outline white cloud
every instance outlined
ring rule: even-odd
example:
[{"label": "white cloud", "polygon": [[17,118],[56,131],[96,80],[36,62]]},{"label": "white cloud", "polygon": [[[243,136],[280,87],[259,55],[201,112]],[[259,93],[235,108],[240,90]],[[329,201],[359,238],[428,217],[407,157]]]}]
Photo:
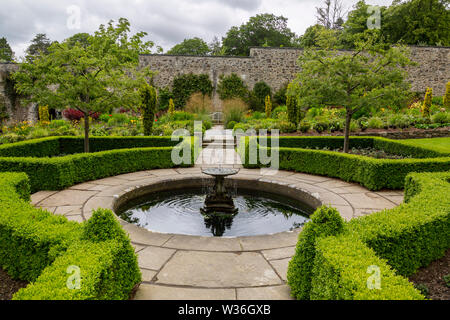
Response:
[{"label": "white cloud", "polygon": [[[251,17],[259,13],[272,13],[289,18],[288,24],[291,29],[298,34],[303,34],[307,27],[315,23],[315,7],[320,6],[323,0],[150,0],[58,0],[0,0],[0,37],[6,36],[17,56],[22,56],[30,41],[38,33],[46,33],[51,40],[62,40],[78,32],[86,32],[91,33],[98,29],[98,25],[107,23],[111,19],[116,20],[121,17],[127,18],[131,23],[134,32],[145,31],[149,34],[149,38],[166,50],[186,38],[200,37],[210,42],[214,36],[224,36],[230,27],[244,23]],[[79,6],[81,10],[81,19],[80,30],[70,30],[67,26],[67,8],[72,5]],[[368,0],[370,4],[390,5],[391,0]],[[356,0],[344,0],[345,5],[349,8],[356,3]]]}]

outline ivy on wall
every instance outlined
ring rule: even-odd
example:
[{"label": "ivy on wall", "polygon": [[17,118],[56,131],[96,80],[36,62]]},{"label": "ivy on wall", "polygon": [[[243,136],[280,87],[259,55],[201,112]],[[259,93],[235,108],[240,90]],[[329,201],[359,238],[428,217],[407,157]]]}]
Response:
[{"label": "ivy on wall", "polygon": [[194,93],[199,92],[204,95],[211,96],[213,89],[213,85],[207,74],[201,74],[197,75],[192,73],[188,74],[180,75],[174,79],[173,84],[172,96],[175,104],[175,107],[179,109],[183,108],[186,104],[190,96]]}]

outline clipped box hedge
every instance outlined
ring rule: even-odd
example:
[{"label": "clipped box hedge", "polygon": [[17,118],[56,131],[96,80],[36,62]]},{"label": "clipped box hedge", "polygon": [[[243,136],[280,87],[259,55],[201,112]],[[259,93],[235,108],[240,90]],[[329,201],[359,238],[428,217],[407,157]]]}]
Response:
[{"label": "clipped box hedge", "polygon": [[[394,209],[386,210],[346,222],[336,218],[337,213],[331,214],[334,219],[325,216],[324,211],[330,216],[329,210],[319,209],[312,217],[312,221],[305,226],[299,237],[296,253],[289,265],[288,280],[293,296],[298,299],[424,299],[404,277],[410,276],[418,269],[442,257],[450,247],[450,189],[450,172],[443,173],[412,173],[407,176],[405,190],[405,203]],[[370,266],[378,266],[381,271],[381,290],[368,289],[366,282],[370,275],[367,271]],[[304,263],[307,257],[315,262]]]},{"label": "clipped box hedge", "polygon": [[[402,189],[407,175],[412,172],[437,172],[450,170],[450,153],[444,153],[431,149],[423,148],[410,145],[405,142],[374,137],[351,137],[350,142],[350,147],[366,148],[371,147],[381,149],[391,153],[415,157],[411,159],[394,160],[388,159],[378,159],[362,156],[314,149],[328,148],[332,149],[343,148],[343,137],[279,137],[279,169],[288,170],[337,178],[350,182],[357,182],[371,190],[379,190],[384,188],[393,189]],[[267,139],[268,147],[259,146],[258,137],[242,137],[238,149],[245,168],[258,168],[263,166],[258,158],[260,149],[270,156],[271,152],[270,144],[271,139]],[[250,146],[257,145],[257,163],[250,163]]]},{"label": "clipped box hedge", "polygon": [[[49,212],[31,207],[28,178],[24,173],[0,173],[0,266],[13,278],[32,282],[29,286],[17,292],[13,298],[17,300],[49,300],[128,299],[133,289],[141,280],[141,275],[134,250],[127,235],[111,211],[101,209],[94,212],[92,218],[82,224],[68,221],[66,217],[53,215]],[[76,266],[80,269],[81,285],[79,289],[70,289],[67,285],[70,274],[67,273],[70,266]]]},{"label": "clipped box hedge", "polygon": [[[335,237],[320,238],[317,242],[316,247],[316,255],[312,272],[312,280],[310,298],[312,300],[423,300],[424,298],[407,279],[397,275],[395,271],[384,260],[377,257],[373,250],[368,247],[358,239],[347,235],[342,235]],[[376,279],[368,279],[372,276],[376,277],[379,271],[379,288],[376,287]],[[372,266],[378,268],[376,271],[370,267]],[[368,285],[368,280],[371,287]]]},{"label": "clipped box hedge", "polygon": [[[83,153],[83,139],[76,137],[52,137],[0,146],[0,172],[25,172],[30,178],[32,192],[43,190],[61,190],[73,185],[79,183],[131,172],[176,167],[171,158],[172,151],[179,142],[173,142],[170,137],[110,137],[90,138],[91,153]],[[182,144],[189,144],[191,148],[191,164],[195,164],[196,138],[185,139]]]}]

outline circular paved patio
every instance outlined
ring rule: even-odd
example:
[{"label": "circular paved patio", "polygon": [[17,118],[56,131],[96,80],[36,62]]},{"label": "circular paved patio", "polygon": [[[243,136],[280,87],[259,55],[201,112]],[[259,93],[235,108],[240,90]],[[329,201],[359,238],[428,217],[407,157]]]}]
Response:
[{"label": "circular paved patio", "polygon": [[[286,278],[288,264],[295,251],[295,247],[300,230],[264,236],[229,238],[213,238],[154,233],[125,222],[120,222],[129,234],[139,258],[139,263],[143,276],[143,281],[136,295],[136,299],[180,299],[251,300],[290,299]],[[48,210],[52,213],[65,216],[70,220],[81,222],[90,218],[92,211],[100,207],[112,209],[118,198],[144,186],[155,184],[162,184],[195,177],[204,178],[199,168],[154,170],[127,174],[81,184],[59,192],[42,191],[32,195],[32,205]],[[307,192],[324,204],[337,208],[346,221],[350,219],[397,206],[403,201],[403,191],[389,191],[371,192],[359,185],[330,178],[284,171],[280,171],[275,175],[263,175],[260,170],[243,169],[233,179],[268,183]]]}]

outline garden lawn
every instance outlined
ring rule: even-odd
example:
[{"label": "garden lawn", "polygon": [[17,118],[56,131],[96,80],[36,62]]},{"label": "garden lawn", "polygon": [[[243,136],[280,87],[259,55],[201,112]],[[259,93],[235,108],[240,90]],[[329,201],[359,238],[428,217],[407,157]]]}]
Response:
[{"label": "garden lawn", "polygon": [[450,137],[447,137],[443,138],[439,138],[421,139],[417,139],[403,140],[409,144],[416,146],[432,149],[439,152],[450,152]]}]

